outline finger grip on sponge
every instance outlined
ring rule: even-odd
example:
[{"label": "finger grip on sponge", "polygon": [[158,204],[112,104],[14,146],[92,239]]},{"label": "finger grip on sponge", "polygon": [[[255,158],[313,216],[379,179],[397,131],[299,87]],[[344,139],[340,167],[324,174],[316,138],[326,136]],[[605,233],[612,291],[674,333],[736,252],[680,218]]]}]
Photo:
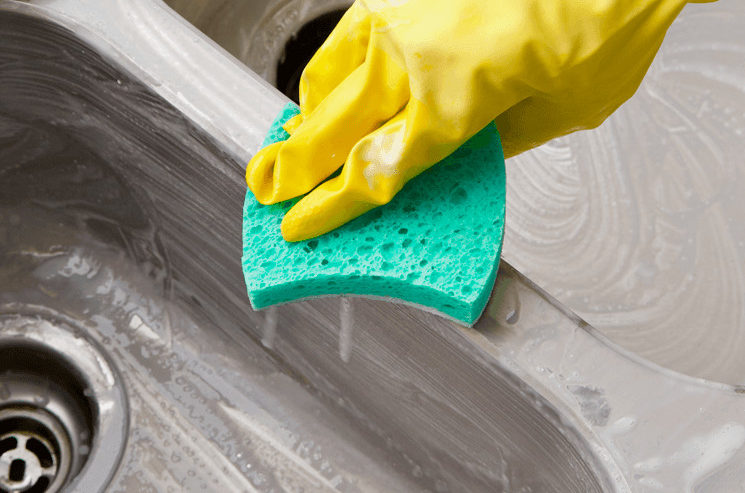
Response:
[{"label": "finger grip on sponge", "polygon": [[[496,127],[492,122],[451,155],[408,183],[390,202],[367,213],[335,230],[313,239],[294,243],[285,242],[280,231],[282,218],[298,199],[266,206],[260,204],[249,189],[244,202],[242,267],[250,301],[254,309],[314,297],[336,295],[354,295],[389,299],[419,306],[470,326],[479,318],[487,302],[496,278],[504,229],[505,199],[505,172],[503,155]],[[289,135],[281,126],[300,111],[290,102],[278,116],[265,138],[264,146],[287,139]]]}]

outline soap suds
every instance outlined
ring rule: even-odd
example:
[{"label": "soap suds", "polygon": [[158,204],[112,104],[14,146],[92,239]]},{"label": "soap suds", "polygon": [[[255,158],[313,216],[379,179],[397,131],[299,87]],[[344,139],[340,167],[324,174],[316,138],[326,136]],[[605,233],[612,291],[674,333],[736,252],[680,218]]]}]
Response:
[{"label": "soap suds", "polygon": [[362,152],[362,159],[368,163],[364,168],[363,173],[371,190],[374,190],[377,184],[376,177],[381,176],[390,177],[399,174],[399,165],[403,155],[406,130],[405,120],[392,125],[392,127],[401,127],[392,132],[381,130],[377,131],[370,141],[363,143],[367,146]]}]

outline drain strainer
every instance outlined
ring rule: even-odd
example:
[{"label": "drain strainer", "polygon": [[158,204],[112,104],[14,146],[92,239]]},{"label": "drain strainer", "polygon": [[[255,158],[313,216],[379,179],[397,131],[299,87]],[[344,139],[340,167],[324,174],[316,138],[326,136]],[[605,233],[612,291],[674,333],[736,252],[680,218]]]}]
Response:
[{"label": "drain strainer", "polygon": [[0,491],[9,492],[44,492],[58,489],[69,473],[72,454],[69,438],[63,426],[53,415],[36,408],[13,407],[0,410]]},{"label": "drain strainer", "polygon": [[112,369],[94,345],[64,323],[52,323],[44,319],[19,316],[0,316],[0,493],[54,493],[62,491],[94,492],[103,490],[117,466],[126,438],[127,409],[124,393]]}]

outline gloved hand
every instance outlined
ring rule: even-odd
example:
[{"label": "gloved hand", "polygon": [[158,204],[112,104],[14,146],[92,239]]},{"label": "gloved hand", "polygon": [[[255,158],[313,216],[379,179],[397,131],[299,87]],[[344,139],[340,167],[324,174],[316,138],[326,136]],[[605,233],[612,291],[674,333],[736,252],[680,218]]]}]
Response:
[{"label": "gloved hand", "polygon": [[[247,183],[259,202],[269,205],[307,193],[284,217],[281,228],[287,242],[307,239],[329,231],[375,207],[389,202],[407,181],[448,155],[495,118],[506,158],[573,131],[597,126],[635,92],[661,43],[667,29],[687,0],[357,0],[307,66],[300,81],[300,114],[285,124],[292,137],[263,149],[250,161],[246,173]],[[342,165],[341,175],[323,182]]]}]

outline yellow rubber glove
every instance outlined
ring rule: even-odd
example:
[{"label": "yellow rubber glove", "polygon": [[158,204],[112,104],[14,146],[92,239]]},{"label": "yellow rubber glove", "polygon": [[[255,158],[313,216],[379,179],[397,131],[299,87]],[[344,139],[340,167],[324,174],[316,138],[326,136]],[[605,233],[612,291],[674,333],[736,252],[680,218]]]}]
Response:
[{"label": "yellow rubber glove", "polygon": [[[495,118],[506,158],[573,131],[597,126],[635,92],[659,47],[667,29],[687,0],[357,0],[307,66],[300,81],[300,114],[285,124],[292,137],[263,149],[249,162],[246,181],[260,203],[270,204],[308,193],[284,217],[281,228],[286,241],[297,241],[323,234],[392,199],[407,181],[448,155]],[[324,181],[343,165],[340,176]]]}]

